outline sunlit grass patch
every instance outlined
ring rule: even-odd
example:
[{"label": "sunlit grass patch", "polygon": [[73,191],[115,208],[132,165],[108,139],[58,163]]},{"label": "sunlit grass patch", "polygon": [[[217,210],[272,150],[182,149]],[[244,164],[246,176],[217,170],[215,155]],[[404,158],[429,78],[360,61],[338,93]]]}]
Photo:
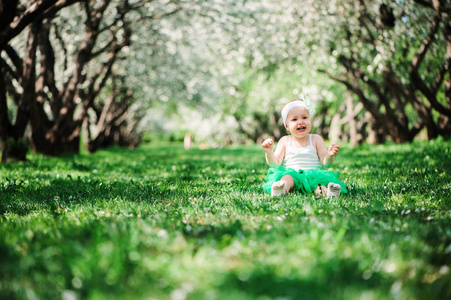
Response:
[{"label": "sunlit grass patch", "polygon": [[114,148],[91,155],[85,154],[55,158],[32,155],[28,163],[0,164],[0,254],[0,297],[5,298],[61,298],[96,299],[118,298],[197,299],[389,299],[448,298],[451,294],[451,249],[450,142],[437,141],[400,145],[363,146],[356,148],[342,147],[332,170],[340,173],[340,177],[348,186],[350,193],[339,198],[328,199],[296,194],[271,199],[261,188],[267,171],[262,150],[257,146],[185,151],[181,145],[145,145],[136,150]]}]

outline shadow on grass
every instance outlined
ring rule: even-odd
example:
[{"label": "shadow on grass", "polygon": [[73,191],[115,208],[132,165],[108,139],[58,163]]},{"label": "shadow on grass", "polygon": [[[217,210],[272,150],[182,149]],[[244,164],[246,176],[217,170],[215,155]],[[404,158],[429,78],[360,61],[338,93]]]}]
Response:
[{"label": "shadow on grass", "polygon": [[[25,215],[35,210],[48,209],[52,209],[56,203],[63,208],[71,208],[78,205],[101,205],[103,203],[113,203],[118,200],[127,201],[134,203],[151,203],[160,199],[173,199],[184,194],[187,189],[183,181],[179,180],[151,181],[137,181],[133,180],[125,181],[117,181],[105,182],[98,179],[85,178],[81,179],[74,179],[68,177],[65,179],[54,179],[44,185],[37,184],[33,182],[29,183],[22,181],[8,181],[0,187],[0,192],[2,196],[0,203],[0,215],[8,212],[21,215]],[[190,192],[195,196],[201,195],[203,190],[199,189]],[[175,190],[170,186],[176,186],[179,187]]]},{"label": "shadow on grass", "polygon": [[[263,179],[264,168],[260,168],[264,163],[261,157],[249,159],[249,153],[256,150],[242,149],[211,149],[203,151],[198,149],[185,151],[182,146],[168,145],[167,147],[147,145],[133,151],[117,147],[100,151],[94,154],[66,155],[55,157],[33,156],[27,163],[8,163],[0,165],[1,174],[0,179],[0,215],[8,212],[24,215],[39,209],[50,209],[55,205],[54,198],[58,199],[58,204],[67,207],[83,204],[97,204],[101,202],[113,202],[119,199],[134,203],[150,203],[162,199],[177,201],[217,194],[217,191],[224,192],[224,187],[237,189],[252,190],[252,185],[259,185]],[[243,161],[247,163],[243,168]]]},{"label": "shadow on grass", "polygon": [[[383,289],[387,294],[389,291],[389,282],[376,274],[369,280],[364,280],[357,271],[359,267],[357,261],[332,259],[332,260],[319,264],[310,272],[301,277],[296,269],[293,276],[282,275],[284,266],[258,266],[252,270],[251,274],[241,273],[234,271],[230,272],[223,283],[224,287],[236,289],[254,297],[266,296],[275,299],[343,299],[346,292],[349,296],[361,294],[361,292],[377,287],[379,292]],[[324,289],[327,285],[328,289]]]}]

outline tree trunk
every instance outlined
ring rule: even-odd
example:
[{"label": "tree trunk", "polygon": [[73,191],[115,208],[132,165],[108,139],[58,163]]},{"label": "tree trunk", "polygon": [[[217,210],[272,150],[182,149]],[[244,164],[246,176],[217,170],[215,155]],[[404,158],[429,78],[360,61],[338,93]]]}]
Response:
[{"label": "tree trunk", "polygon": [[[447,78],[444,85],[445,87],[445,95],[446,103],[448,104],[447,108],[451,111],[451,19],[448,15],[448,19],[445,23],[444,29],[444,33],[446,44],[446,61],[448,69],[447,70]],[[451,116],[447,115],[448,116],[442,115],[439,117],[438,124],[439,130],[441,135],[446,138],[451,138]]]},{"label": "tree trunk", "polygon": [[334,115],[331,121],[329,132],[329,138],[330,142],[335,143],[336,143],[347,140],[345,139],[347,138],[343,138],[343,134],[341,118],[341,114],[344,112],[345,108],[343,105]]},{"label": "tree trunk", "polygon": [[357,129],[356,113],[354,111],[354,106],[352,94],[348,93],[346,93],[346,107],[347,115],[349,119],[348,123],[349,127],[349,134],[350,136],[349,141],[352,147],[358,146],[362,139],[362,137],[359,133]]},{"label": "tree trunk", "polygon": [[[116,145],[124,147],[135,147],[139,145],[141,141],[141,137],[134,132],[139,121],[139,117],[130,121],[127,119],[128,115],[128,110],[133,100],[133,95],[132,90],[128,90],[124,89],[124,82],[116,76],[113,76],[112,81],[113,93],[107,100],[103,108],[92,106],[96,112],[96,119],[91,121],[89,116],[86,117],[86,129],[88,137],[87,147],[89,152],[94,152],[100,149]],[[119,85],[115,82],[118,81]]]},{"label": "tree trunk", "polygon": [[[36,62],[37,36],[40,27],[40,23],[33,23],[29,32],[25,54],[25,58],[21,76],[21,83],[23,91],[18,100],[16,117],[14,125],[11,125],[10,121],[7,120],[8,116],[3,114],[2,117],[2,127],[7,128],[9,130],[2,129],[2,139],[3,147],[2,160],[25,160],[28,149],[28,145],[25,140],[25,131],[29,123],[30,115],[30,108],[36,96],[34,87],[36,76],[35,66]],[[6,115],[7,114],[6,91],[4,78],[2,78],[0,91],[2,94],[2,108],[4,107]]]},{"label": "tree trunk", "polygon": [[369,144],[380,144],[385,142],[386,140],[386,136],[385,131],[381,128],[373,117],[369,112],[365,112],[365,117],[367,121],[368,127],[368,136],[367,140]]},{"label": "tree trunk", "polygon": [[[33,149],[37,152],[47,155],[55,155],[63,153],[78,153],[80,149],[80,136],[82,124],[87,107],[84,107],[80,117],[75,118],[76,100],[80,84],[86,79],[83,73],[87,64],[91,59],[93,54],[92,52],[99,34],[99,26],[105,10],[108,5],[109,1],[102,1],[96,8],[96,15],[91,12],[95,9],[88,3],[84,4],[87,11],[87,19],[85,29],[85,37],[79,48],[76,56],[74,70],[62,90],[58,92],[54,83],[54,68],[55,54],[49,39],[50,29],[46,23],[40,33],[41,70],[39,79],[36,83],[36,89],[38,92],[38,96],[32,108],[34,112],[31,119]],[[43,108],[45,100],[44,96],[44,88],[47,86],[51,92],[52,100],[52,114],[53,120],[51,120]]]},{"label": "tree trunk", "polygon": [[9,120],[6,99],[6,90],[3,76],[0,76],[0,138],[2,146],[2,162],[7,162],[13,160],[25,161],[28,150],[28,145],[24,139],[20,136],[16,135],[16,131],[13,127]]},{"label": "tree trunk", "polygon": [[[27,128],[30,123],[30,118],[36,116],[35,102],[36,96],[35,83],[37,82],[36,77],[36,67],[37,63],[36,52],[38,41],[38,35],[42,20],[54,14],[61,9],[78,1],[76,0],[63,0],[35,1],[28,5],[24,4],[23,10],[17,10],[20,1],[14,0],[0,0],[0,53],[4,51],[9,57],[12,63],[11,67],[4,59],[0,57],[0,138],[3,146],[2,151],[2,161],[15,160],[25,160],[28,149],[28,143],[24,136]],[[25,57],[23,60],[8,43],[15,37],[21,33],[28,25],[30,29],[27,44],[25,51]],[[14,122],[9,119],[8,113],[9,109],[7,99],[8,93],[17,107],[15,115]],[[21,87],[22,91],[16,89],[19,84]]]}]

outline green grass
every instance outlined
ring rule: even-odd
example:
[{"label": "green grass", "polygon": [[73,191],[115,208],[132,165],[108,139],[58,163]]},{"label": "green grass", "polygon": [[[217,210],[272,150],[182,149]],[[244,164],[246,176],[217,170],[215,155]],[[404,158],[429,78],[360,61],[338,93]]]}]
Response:
[{"label": "green grass", "polygon": [[90,155],[86,154],[54,158],[32,155],[27,163],[0,164],[0,299],[321,299],[450,299],[451,292],[451,141],[435,141],[400,145],[362,146],[356,149],[343,146],[332,170],[337,171],[350,190],[349,194],[336,199],[317,198],[296,194],[274,199],[263,193],[261,187],[267,170],[263,151],[257,146],[233,148],[185,151],[181,145],[145,145],[135,151],[115,148]]}]

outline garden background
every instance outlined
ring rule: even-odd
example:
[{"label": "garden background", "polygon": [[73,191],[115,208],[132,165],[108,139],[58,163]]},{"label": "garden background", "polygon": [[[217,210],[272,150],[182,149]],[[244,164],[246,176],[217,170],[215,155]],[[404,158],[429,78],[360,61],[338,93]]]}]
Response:
[{"label": "garden background", "polygon": [[[7,299],[103,299],[107,298],[208,299],[411,299],[450,298],[450,190],[451,76],[451,7],[447,0],[366,1],[328,0],[305,1],[167,0],[52,0],[42,1],[0,0],[0,147],[2,151],[0,173],[0,297]],[[351,193],[335,200],[296,195],[272,199],[260,190],[267,170],[259,144],[266,136],[278,139],[286,133],[280,121],[280,110],[283,104],[306,93],[317,107],[313,131],[342,146],[333,169],[349,187]]]}]

